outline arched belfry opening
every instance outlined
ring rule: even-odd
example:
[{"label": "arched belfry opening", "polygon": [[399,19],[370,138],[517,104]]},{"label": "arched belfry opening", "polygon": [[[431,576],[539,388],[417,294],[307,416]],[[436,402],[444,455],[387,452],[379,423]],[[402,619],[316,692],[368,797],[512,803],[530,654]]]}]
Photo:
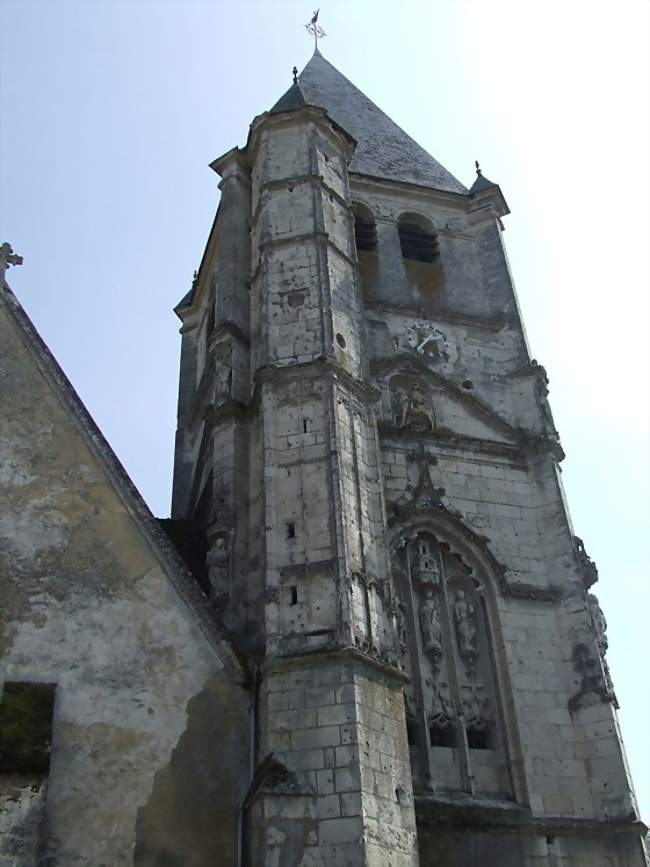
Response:
[{"label": "arched belfry opening", "polygon": [[409,283],[413,289],[429,300],[434,300],[442,288],[444,281],[444,272],[438,235],[431,223],[419,214],[407,213],[401,215],[398,221],[399,240],[403,263]]},{"label": "arched belfry opening", "polygon": [[466,539],[461,547],[433,518],[401,530],[396,537],[393,556],[398,598],[396,614],[402,664],[410,680],[404,692],[412,773],[416,790],[429,790],[511,800],[517,797],[518,787],[512,773],[513,738],[504,709],[506,705],[507,675],[504,663],[494,651],[499,645],[495,577],[483,551],[472,551],[472,543]]},{"label": "arched belfry opening", "polygon": [[354,203],[354,222],[355,242],[361,287],[364,298],[370,298],[377,283],[378,272],[377,233],[373,212],[365,205],[360,203]]}]

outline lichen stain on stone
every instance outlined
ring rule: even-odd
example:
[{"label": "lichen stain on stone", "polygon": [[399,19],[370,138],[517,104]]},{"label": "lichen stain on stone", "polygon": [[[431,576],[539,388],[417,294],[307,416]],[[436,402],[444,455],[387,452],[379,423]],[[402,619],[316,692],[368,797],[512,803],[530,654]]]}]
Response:
[{"label": "lichen stain on stone", "polygon": [[138,810],[136,825],[136,841],[133,864],[139,867],[233,867],[236,858],[238,812],[248,782],[248,729],[246,696],[229,678],[225,672],[211,675],[201,691],[187,703],[187,725],[172,753],[169,763],[156,772],[151,793],[146,804]]}]

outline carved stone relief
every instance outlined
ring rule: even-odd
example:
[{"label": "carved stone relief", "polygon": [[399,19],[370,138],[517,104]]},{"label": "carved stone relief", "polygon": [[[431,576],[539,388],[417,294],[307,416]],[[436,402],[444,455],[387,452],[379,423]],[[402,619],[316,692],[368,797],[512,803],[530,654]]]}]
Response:
[{"label": "carved stone relief", "polygon": [[461,703],[465,720],[466,729],[473,731],[486,731],[492,726],[492,717],[490,711],[490,700],[484,685],[479,683],[474,683],[470,684],[464,684],[461,688]]},{"label": "carved stone relief", "polygon": [[434,431],[436,426],[432,395],[429,387],[416,378],[402,375],[398,375],[391,378],[390,383],[391,404],[394,422],[397,427],[417,431]]},{"label": "carved stone relief", "polygon": [[447,682],[441,682],[436,684],[432,684],[432,693],[431,710],[427,716],[429,724],[443,730],[449,728],[454,722],[455,716],[453,704],[449,696],[449,688]]}]

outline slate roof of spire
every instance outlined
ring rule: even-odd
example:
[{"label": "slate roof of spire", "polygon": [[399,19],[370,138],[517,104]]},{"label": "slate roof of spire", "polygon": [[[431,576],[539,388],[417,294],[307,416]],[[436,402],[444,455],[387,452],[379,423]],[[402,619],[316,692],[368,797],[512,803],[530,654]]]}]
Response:
[{"label": "slate roof of spire", "polygon": [[[467,194],[467,189],[333,66],[316,50],[299,77],[301,95],[308,103],[324,108],[332,119],[357,139],[357,146],[350,164],[352,172],[463,194]],[[280,101],[289,96],[291,88]]]},{"label": "slate roof of spire", "polygon": [[275,104],[270,110],[269,114],[274,114],[298,110],[306,106],[307,104],[298,82],[295,80],[291,86]]},{"label": "slate roof of spire", "polygon": [[498,186],[494,183],[488,179],[484,177],[480,169],[477,173],[477,177],[469,191],[471,195],[472,194]]}]

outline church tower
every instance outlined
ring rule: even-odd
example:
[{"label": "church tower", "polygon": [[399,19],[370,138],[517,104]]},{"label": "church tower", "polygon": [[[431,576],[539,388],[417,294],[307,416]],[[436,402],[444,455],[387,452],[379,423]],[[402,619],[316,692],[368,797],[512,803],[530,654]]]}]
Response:
[{"label": "church tower", "polygon": [[636,867],[645,863],[642,834],[617,723],[615,693],[606,668],[606,621],[590,589],[598,573],[571,528],[558,473],[563,454],[547,399],[545,369],[530,357],[502,242],[507,205],[500,188],[480,173],[467,190],[316,51],[310,62],[272,109],[253,120],[245,148],[234,148],[211,165],[221,179],[218,213],[190,293],[178,304],[182,342],[172,518],[199,526],[207,546],[205,584],[213,614],[247,666],[252,702],[251,784],[243,806],[242,863],[257,867],[362,867],[575,865]]}]

